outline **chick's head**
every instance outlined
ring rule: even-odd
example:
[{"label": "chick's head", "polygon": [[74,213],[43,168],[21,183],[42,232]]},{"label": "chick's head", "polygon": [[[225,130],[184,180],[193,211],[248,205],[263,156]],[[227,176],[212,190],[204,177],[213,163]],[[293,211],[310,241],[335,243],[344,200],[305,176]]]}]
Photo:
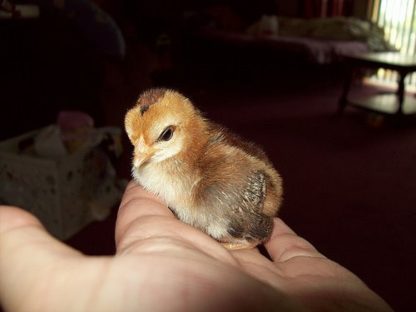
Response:
[{"label": "chick's head", "polygon": [[176,91],[164,89],[152,89],[143,93],[139,98],[135,107],[128,111],[125,118],[125,126],[127,134],[134,147],[134,157],[133,164],[135,168],[139,168],[145,164],[161,162],[177,155],[185,150],[187,146],[195,140],[195,133],[199,131],[203,128],[203,120],[199,113],[188,99]]}]

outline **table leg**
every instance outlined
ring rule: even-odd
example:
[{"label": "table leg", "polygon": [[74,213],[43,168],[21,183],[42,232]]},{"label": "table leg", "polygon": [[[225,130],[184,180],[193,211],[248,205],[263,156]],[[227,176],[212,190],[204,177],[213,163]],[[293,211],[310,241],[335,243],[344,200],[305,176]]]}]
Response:
[{"label": "table leg", "polygon": [[403,108],[405,96],[405,86],[404,81],[407,73],[399,72],[399,77],[397,94],[399,105],[398,109],[397,114],[402,115],[403,113]]},{"label": "table leg", "polygon": [[351,88],[352,83],[354,75],[354,71],[352,67],[347,69],[346,77],[344,81],[343,90],[340,98],[338,104],[338,114],[342,114],[345,109],[345,108],[348,103],[348,95]]}]

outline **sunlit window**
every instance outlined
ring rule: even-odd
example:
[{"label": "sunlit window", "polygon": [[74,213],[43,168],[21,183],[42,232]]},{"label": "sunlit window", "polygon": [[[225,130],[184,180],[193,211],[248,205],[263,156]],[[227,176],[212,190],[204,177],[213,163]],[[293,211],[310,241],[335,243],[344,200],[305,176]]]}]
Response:
[{"label": "sunlit window", "polygon": [[[371,6],[372,4],[371,16],[372,20],[380,26],[384,28],[386,38],[396,49],[405,54],[416,55],[416,0],[373,0]],[[376,75],[376,79],[392,82],[397,80],[397,74],[389,70],[384,70],[380,69]],[[415,85],[416,83],[416,74],[407,76],[406,84]]]}]

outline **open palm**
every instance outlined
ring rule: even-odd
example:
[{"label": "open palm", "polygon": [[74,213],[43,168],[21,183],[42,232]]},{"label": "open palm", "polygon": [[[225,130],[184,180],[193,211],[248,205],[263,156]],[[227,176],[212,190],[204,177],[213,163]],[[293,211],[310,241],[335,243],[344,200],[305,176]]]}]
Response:
[{"label": "open palm", "polygon": [[177,220],[163,203],[134,183],[130,183],[120,206],[116,228],[117,255],[101,257],[88,257],[50,237],[34,217],[20,209],[4,206],[0,208],[0,302],[7,311],[196,311],[297,311],[301,310],[360,311],[391,311],[388,305],[353,274],[320,254],[312,245],[298,236],[279,219],[275,219],[273,235],[265,246],[273,261],[265,257],[256,249],[229,251],[205,234]]}]

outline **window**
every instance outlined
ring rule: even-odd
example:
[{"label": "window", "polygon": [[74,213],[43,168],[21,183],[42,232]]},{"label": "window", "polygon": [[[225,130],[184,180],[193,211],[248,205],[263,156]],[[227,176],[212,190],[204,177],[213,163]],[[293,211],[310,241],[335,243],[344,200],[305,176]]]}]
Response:
[{"label": "window", "polygon": [[[416,0],[370,0],[371,10],[371,20],[384,28],[386,38],[396,49],[405,54],[416,55]],[[389,70],[380,69],[377,73],[375,79],[387,82],[397,81],[397,74]],[[408,85],[416,85],[416,74],[412,74],[407,77],[405,83]]]}]

